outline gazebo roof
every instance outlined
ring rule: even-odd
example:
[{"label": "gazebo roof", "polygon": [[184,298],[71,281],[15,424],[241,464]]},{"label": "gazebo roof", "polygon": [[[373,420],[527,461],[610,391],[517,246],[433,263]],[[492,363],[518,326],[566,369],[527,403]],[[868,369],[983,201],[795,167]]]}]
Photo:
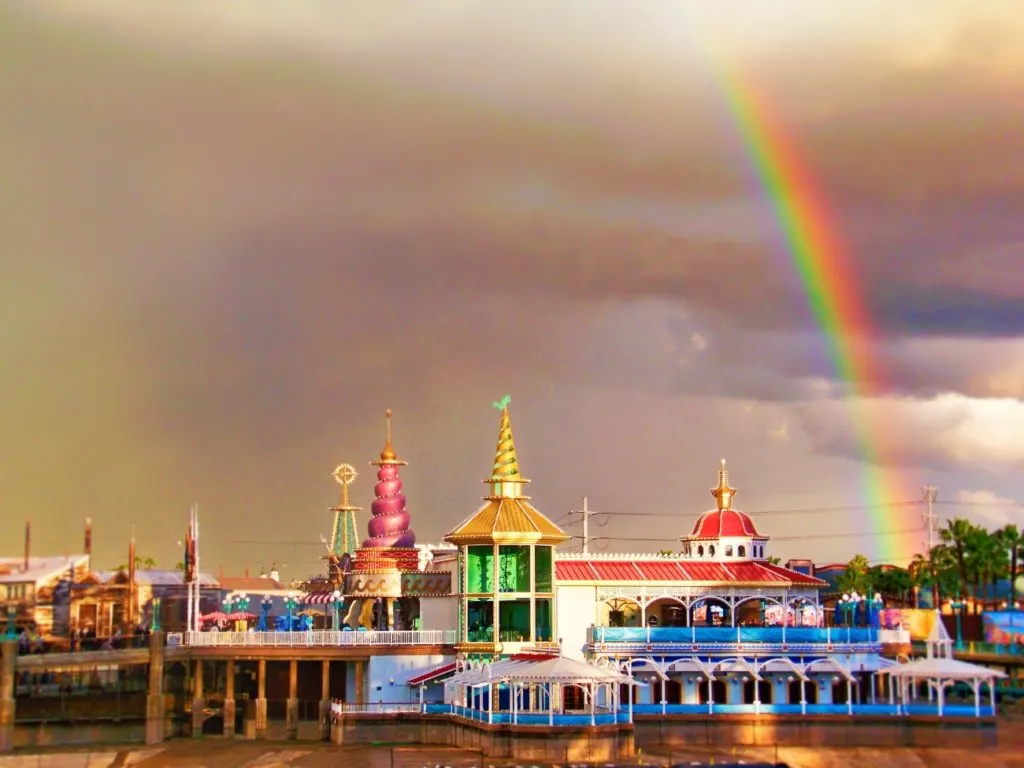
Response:
[{"label": "gazebo roof", "polygon": [[476,685],[492,683],[500,681],[542,683],[554,682],[563,684],[594,683],[639,684],[629,676],[610,670],[563,656],[541,657],[534,660],[522,658],[501,660],[465,671],[450,678],[447,682],[465,685]]},{"label": "gazebo roof", "polygon": [[1008,677],[1005,673],[994,669],[949,658],[935,657],[930,657],[903,664],[896,665],[879,671],[883,673],[902,678],[926,678],[952,680],[991,679]]}]

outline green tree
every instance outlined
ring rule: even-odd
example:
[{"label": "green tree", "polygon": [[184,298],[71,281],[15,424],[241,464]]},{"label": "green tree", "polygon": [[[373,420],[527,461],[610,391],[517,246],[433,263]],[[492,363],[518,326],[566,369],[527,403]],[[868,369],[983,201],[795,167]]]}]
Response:
[{"label": "green tree", "polygon": [[855,592],[864,595],[868,587],[870,563],[864,555],[858,553],[849,561],[844,572],[837,581],[837,586],[840,591],[847,593]]},{"label": "green tree", "polygon": [[1015,608],[1017,601],[1017,588],[1016,581],[1019,562],[1024,551],[1024,534],[1014,525],[1010,524],[1005,526],[997,532],[999,540],[1009,556],[1008,576],[1010,584],[1011,606]]},{"label": "green tree", "polygon": [[[942,542],[951,547],[957,570],[960,594],[966,596],[969,592],[968,586],[970,582],[968,567],[968,556],[967,552],[968,542],[972,534],[976,530],[976,526],[966,519],[960,518],[947,520],[946,528],[939,530]],[[966,614],[966,609],[961,609],[962,613]]]}]

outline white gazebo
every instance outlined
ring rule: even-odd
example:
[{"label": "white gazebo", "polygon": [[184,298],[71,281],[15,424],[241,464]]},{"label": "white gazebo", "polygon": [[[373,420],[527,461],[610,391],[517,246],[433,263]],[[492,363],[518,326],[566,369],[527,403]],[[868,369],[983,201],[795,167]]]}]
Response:
[{"label": "white gazebo", "polygon": [[952,642],[942,622],[941,617],[936,610],[935,622],[927,640],[926,658],[921,659],[880,670],[878,674],[888,674],[895,685],[889,684],[890,699],[894,698],[894,691],[898,689],[900,707],[905,707],[916,699],[918,682],[927,682],[929,702],[935,695],[938,716],[942,717],[945,707],[945,689],[960,682],[967,683],[974,693],[974,717],[981,717],[981,686],[986,685],[989,690],[991,716],[996,715],[995,679],[1005,678],[1006,674],[1000,671],[954,659],[952,652]]},{"label": "white gazebo", "polygon": [[[563,656],[522,654],[511,658],[484,663],[463,670],[445,682],[445,702],[467,708],[486,715],[487,722],[493,722],[494,715],[502,711],[496,704],[499,685],[510,691],[508,713],[513,724],[519,724],[520,714],[547,714],[548,725],[554,725],[556,715],[589,714],[592,725],[596,724],[598,709],[610,714],[618,713],[620,705],[619,685],[643,685],[630,676]],[[566,712],[564,690],[572,685],[583,690],[586,711]],[[600,697],[606,704],[601,708],[597,702]]]}]

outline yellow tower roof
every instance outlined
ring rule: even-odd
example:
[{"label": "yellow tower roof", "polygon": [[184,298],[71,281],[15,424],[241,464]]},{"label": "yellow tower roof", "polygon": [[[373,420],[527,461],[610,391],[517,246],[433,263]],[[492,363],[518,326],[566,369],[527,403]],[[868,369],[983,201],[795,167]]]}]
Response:
[{"label": "yellow tower roof", "polygon": [[521,475],[510,420],[508,407],[511,398],[507,396],[493,405],[502,411],[498,442],[491,476],[483,481],[491,486],[490,493],[484,497],[485,504],[448,534],[444,540],[456,544],[483,543],[534,543],[559,544],[569,539],[568,535],[533,506],[523,492],[525,484],[530,482]]}]

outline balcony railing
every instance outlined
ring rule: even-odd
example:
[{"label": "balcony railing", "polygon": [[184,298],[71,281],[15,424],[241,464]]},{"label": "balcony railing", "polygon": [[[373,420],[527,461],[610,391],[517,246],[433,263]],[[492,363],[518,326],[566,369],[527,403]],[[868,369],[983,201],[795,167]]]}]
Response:
[{"label": "balcony railing", "polygon": [[439,645],[453,645],[456,641],[456,630],[387,631],[326,631],[268,632],[183,632],[183,644],[194,647],[321,647]]},{"label": "balcony railing", "polygon": [[882,630],[860,627],[850,628],[780,627],[593,627],[588,629],[587,642],[592,645],[612,644],[664,646],[697,646],[703,649],[734,649],[738,646],[790,646],[798,648],[820,646],[877,646],[883,643],[909,642],[909,635],[904,639],[904,633],[898,630]]}]

